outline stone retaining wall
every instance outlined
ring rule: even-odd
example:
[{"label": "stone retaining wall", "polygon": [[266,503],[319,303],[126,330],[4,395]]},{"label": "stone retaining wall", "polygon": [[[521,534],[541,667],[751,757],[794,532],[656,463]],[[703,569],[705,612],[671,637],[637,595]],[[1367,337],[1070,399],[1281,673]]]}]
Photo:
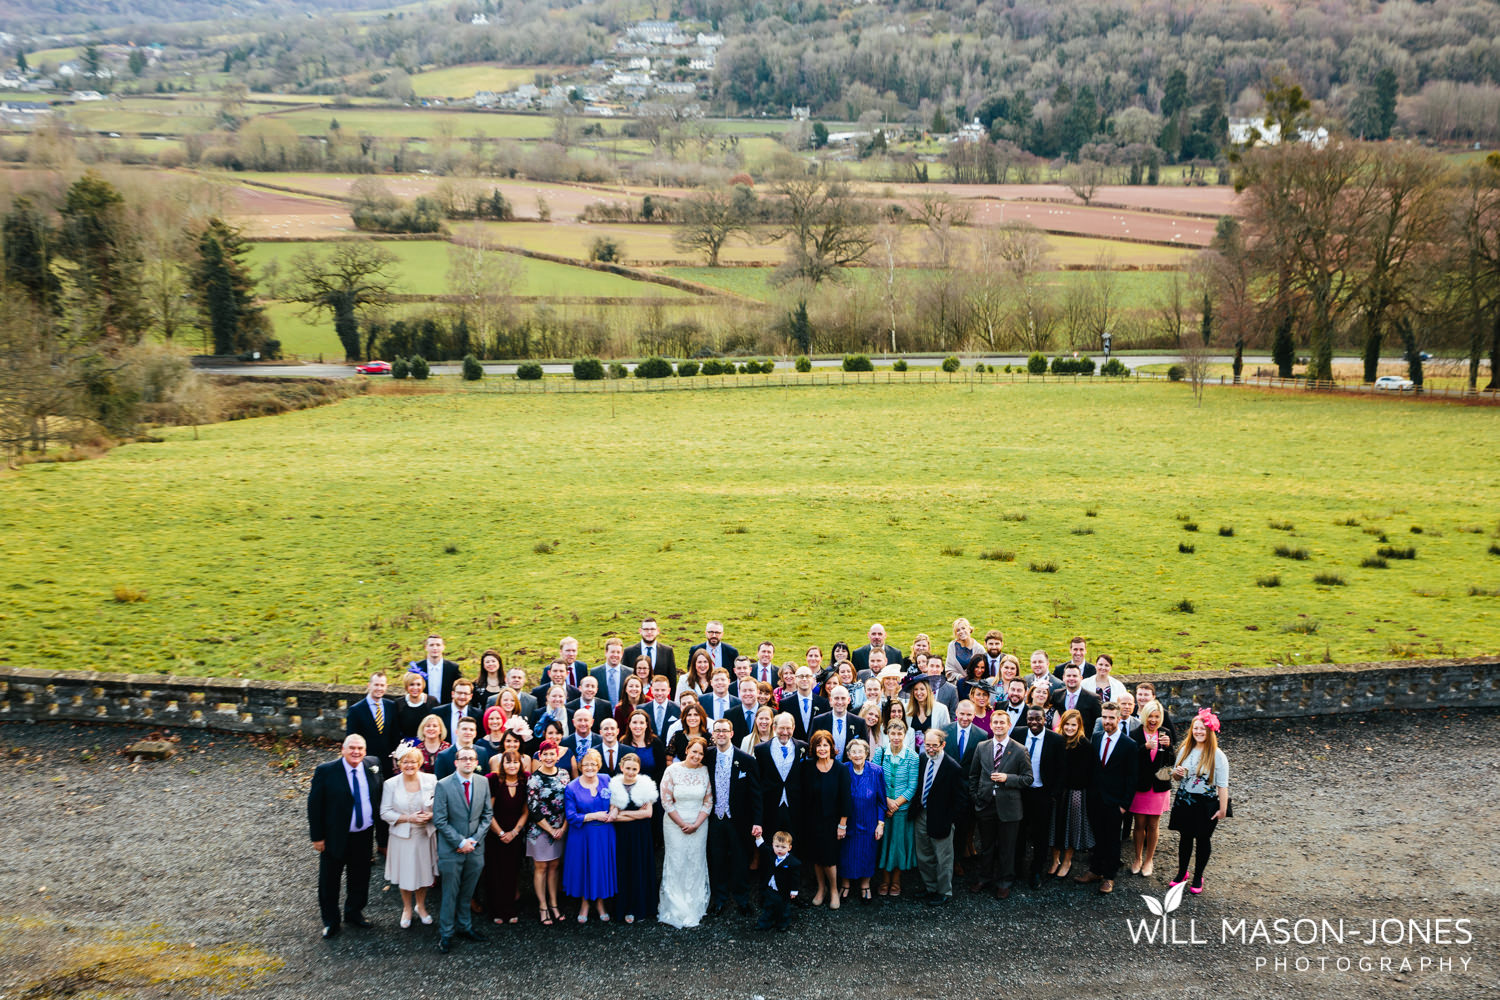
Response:
[{"label": "stone retaining wall", "polygon": [[[18,668],[0,669],[0,722],[52,720],[142,725],[340,739],[348,705],[363,696],[363,689],[344,685],[188,678],[159,675],[56,672]],[[1255,718],[1290,718],[1403,709],[1500,706],[1500,656],[1461,659],[1308,666],[1288,669],[1213,671],[1125,676],[1129,684],[1150,679],[1174,719],[1184,719],[1200,706],[1212,706],[1225,721]]]}]

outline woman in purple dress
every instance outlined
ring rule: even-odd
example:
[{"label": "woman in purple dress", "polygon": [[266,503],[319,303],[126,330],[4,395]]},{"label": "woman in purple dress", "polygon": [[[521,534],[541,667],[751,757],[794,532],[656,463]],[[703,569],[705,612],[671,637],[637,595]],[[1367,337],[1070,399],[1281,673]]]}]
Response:
[{"label": "woman in purple dress", "polygon": [[841,898],[847,898],[851,881],[857,880],[861,905],[867,905],[873,901],[870,880],[875,871],[878,854],[878,843],[884,834],[885,790],[883,769],[868,762],[869,746],[863,739],[850,740],[845,750],[850,796],[850,805],[844,839],[841,844],[838,870],[842,881]]},{"label": "woman in purple dress", "polygon": [[602,759],[597,751],[591,750],[579,762],[580,776],[569,783],[565,796],[565,809],[569,830],[565,848],[563,886],[565,894],[580,899],[579,924],[587,923],[590,904],[596,906],[600,922],[610,920],[604,901],[617,893],[615,830],[611,824],[609,787],[599,776]]}]

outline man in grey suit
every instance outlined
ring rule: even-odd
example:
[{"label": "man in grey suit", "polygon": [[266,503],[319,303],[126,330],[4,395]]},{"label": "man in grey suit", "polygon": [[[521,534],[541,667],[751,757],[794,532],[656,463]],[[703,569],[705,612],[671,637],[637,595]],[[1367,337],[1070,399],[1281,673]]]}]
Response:
[{"label": "man in grey suit", "polygon": [[977,818],[979,877],[973,888],[976,892],[992,887],[997,899],[1008,898],[1015,879],[1015,844],[1023,814],[1021,791],[1032,783],[1033,777],[1031,765],[1024,746],[1008,738],[1011,715],[1001,707],[990,715],[993,738],[979,743],[969,769],[969,785]]},{"label": "man in grey suit", "polygon": [[[507,672],[506,684],[514,690],[519,701],[522,716],[529,719],[537,709],[537,699],[525,690],[526,674],[522,668],[514,667]],[[498,695],[489,698],[485,707],[494,706],[498,700]]]},{"label": "man in grey suit", "polygon": [[593,669],[590,675],[596,680],[599,694],[607,700],[612,707],[617,705],[624,693],[623,688],[625,678],[632,670],[623,664],[624,648],[623,641],[616,637],[611,637],[606,640],[605,663]]},{"label": "man in grey suit", "polygon": [[486,780],[475,775],[479,756],[473,747],[460,748],[455,758],[455,772],[437,783],[433,808],[433,823],[438,835],[438,867],[442,883],[438,950],[447,954],[456,929],[459,936],[478,941],[484,938],[473,928],[471,903],[484,862],[483,837],[492,817],[492,805]]}]

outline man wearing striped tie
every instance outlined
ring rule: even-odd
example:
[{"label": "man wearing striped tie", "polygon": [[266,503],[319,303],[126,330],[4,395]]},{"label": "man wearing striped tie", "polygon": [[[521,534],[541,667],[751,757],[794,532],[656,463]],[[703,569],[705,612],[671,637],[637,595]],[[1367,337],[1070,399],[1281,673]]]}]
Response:
[{"label": "man wearing striped tie", "polygon": [[922,898],[931,906],[943,906],[951,902],[954,858],[954,825],[956,818],[969,810],[970,796],[958,764],[945,751],[946,736],[942,730],[932,729],[926,732],[915,800],[910,809],[914,831],[914,842],[919,872],[925,888]]},{"label": "man wearing striped tie", "polygon": [[[394,767],[390,754],[400,740],[395,712],[395,702],[385,697],[388,686],[387,674],[375,671],[369,678],[366,697],[350,705],[346,714],[346,734],[356,734],[364,738],[368,755],[378,767],[382,782],[394,775]],[[376,816],[375,821],[375,839],[381,854],[386,852],[388,840],[388,825]]]}]

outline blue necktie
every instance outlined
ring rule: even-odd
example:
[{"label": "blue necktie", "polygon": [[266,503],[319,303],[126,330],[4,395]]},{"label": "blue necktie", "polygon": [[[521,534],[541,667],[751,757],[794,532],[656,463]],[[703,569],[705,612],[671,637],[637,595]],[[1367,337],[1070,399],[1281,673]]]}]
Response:
[{"label": "blue necktie", "polygon": [[958,757],[962,761],[966,740],[967,729],[960,729],[958,747]]},{"label": "blue necktie", "polygon": [[361,829],[364,824],[359,783],[354,769],[350,767],[349,774],[350,784],[353,801],[353,811],[354,825],[356,829]]}]

